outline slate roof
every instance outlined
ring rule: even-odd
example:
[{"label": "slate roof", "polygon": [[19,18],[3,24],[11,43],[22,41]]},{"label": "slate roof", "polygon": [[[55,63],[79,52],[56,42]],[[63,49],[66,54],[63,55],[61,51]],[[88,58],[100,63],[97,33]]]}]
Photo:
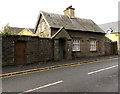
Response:
[{"label": "slate roof", "polygon": [[41,17],[43,14],[43,16],[46,20],[50,27],[55,28],[59,28],[64,27],[66,29],[73,30],[88,31],[95,32],[104,33],[104,31],[96,24],[91,20],[89,19],[83,19],[75,17],[76,18],[70,18],[66,15],[63,15],[51,13],[43,12],[44,11],[40,12],[39,18],[37,23],[35,31],[36,31],[38,25]]},{"label": "slate roof", "polygon": [[[27,29],[25,28],[13,27],[8,27],[9,29],[9,31],[14,32],[16,34],[17,34],[25,29]],[[32,32],[34,33],[34,29],[30,28],[27,28],[28,29]]]},{"label": "slate roof", "polygon": [[107,30],[110,28],[112,28],[113,32],[111,33],[118,33],[118,22],[111,22],[109,23],[101,24],[98,26],[102,28],[100,29],[102,29],[106,32],[104,33],[107,33]]}]

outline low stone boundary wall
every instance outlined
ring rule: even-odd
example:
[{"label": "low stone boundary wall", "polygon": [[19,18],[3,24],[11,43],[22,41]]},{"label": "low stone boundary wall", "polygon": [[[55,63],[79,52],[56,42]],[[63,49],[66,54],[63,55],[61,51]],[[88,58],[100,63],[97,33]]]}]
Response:
[{"label": "low stone boundary wall", "polygon": [[17,35],[11,36],[13,35],[8,35],[6,36],[2,36],[2,64],[3,66],[8,65],[15,65],[15,43],[19,42],[22,41],[20,42],[25,42],[26,44],[26,50],[25,48],[26,52],[25,50],[26,63],[25,64],[33,63],[37,62],[46,61],[53,60],[53,41],[51,39],[47,38],[40,38],[36,36],[21,36]]}]

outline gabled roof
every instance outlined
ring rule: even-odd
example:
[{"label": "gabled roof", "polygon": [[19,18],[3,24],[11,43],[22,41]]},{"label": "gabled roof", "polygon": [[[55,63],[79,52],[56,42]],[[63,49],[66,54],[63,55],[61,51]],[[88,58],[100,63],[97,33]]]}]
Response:
[{"label": "gabled roof", "polygon": [[107,31],[110,27],[113,31],[112,33],[118,33],[118,22],[111,22],[109,23],[101,24],[99,25],[101,28],[102,29],[106,32],[104,33],[107,33]]},{"label": "gabled roof", "polygon": [[[18,35],[34,35],[32,31],[30,29],[26,28],[25,29],[19,32]],[[26,32],[26,33],[25,34],[25,32]],[[29,33],[28,34],[28,32],[29,32]]]},{"label": "gabled roof", "polygon": [[51,39],[55,39],[64,38],[72,40],[71,39],[70,35],[66,32],[66,31],[64,27],[61,27],[51,38]]},{"label": "gabled roof", "polygon": [[89,19],[83,19],[75,17],[76,18],[70,18],[66,15],[63,15],[51,13],[43,12],[44,11],[40,12],[39,18],[38,19],[38,23],[37,21],[35,32],[36,30],[38,25],[41,17],[42,15],[47,23],[48,23],[49,27],[54,28],[59,28],[64,27],[65,29],[74,30],[86,31],[95,32],[104,33],[104,31],[96,24],[91,20]]},{"label": "gabled roof", "polygon": [[[13,27],[9,27],[11,26],[8,27],[9,31],[14,32],[16,34],[17,34],[24,30],[25,29],[27,29],[25,28]],[[27,28],[28,29],[33,33],[34,33],[34,29],[30,28]]]}]

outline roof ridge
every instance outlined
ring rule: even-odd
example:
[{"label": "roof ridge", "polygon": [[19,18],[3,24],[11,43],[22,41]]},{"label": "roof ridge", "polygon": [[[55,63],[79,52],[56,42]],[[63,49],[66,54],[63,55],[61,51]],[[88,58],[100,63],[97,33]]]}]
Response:
[{"label": "roof ridge", "polygon": [[[76,17],[75,18],[84,20],[90,20],[93,21],[90,19],[82,18]],[[74,18],[73,18],[73,19],[74,19]]]},{"label": "roof ridge", "polygon": [[[50,14],[56,15],[67,16],[67,15],[55,13],[43,11],[41,11],[39,12]],[[76,19],[74,18],[78,19],[87,20],[92,20],[90,19],[83,18],[77,17],[73,18],[69,18],[72,19]]]},{"label": "roof ridge", "polygon": [[24,29],[35,29],[33,28],[22,27],[16,27],[10,26],[8,27],[13,28]]},{"label": "roof ridge", "polygon": [[40,11],[43,13],[52,14],[58,15],[62,15],[64,14],[52,13],[52,12]]}]

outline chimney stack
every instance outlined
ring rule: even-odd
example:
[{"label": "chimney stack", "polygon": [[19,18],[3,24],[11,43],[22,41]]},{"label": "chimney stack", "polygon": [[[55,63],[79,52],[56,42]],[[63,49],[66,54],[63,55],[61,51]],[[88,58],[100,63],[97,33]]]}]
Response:
[{"label": "chimney stack", "polygon": [[72,4],[71,6],[67,7],[65,11],[64,9],[64,14],[68,16],[70,18],[75,18],[74,12],[75,8],[72,8]]}]

